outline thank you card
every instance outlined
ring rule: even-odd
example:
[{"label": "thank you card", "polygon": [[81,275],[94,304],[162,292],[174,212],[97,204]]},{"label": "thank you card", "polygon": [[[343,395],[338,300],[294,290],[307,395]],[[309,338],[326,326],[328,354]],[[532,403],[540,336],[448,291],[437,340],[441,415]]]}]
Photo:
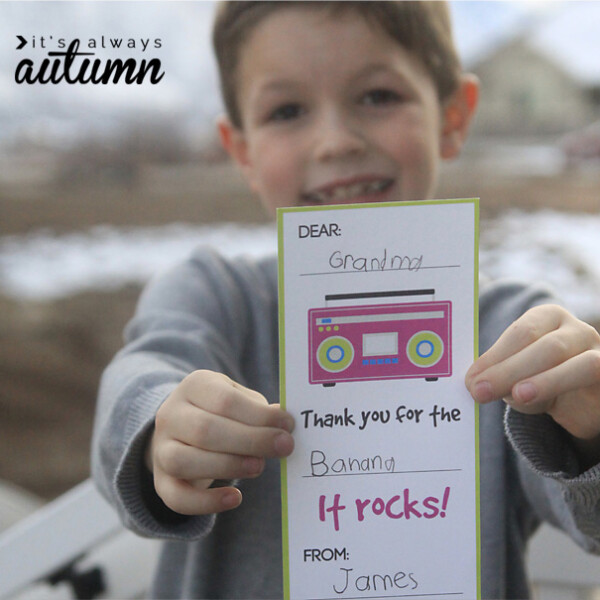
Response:
[{"label": "thank you card", "polygon": [[478,275],[478,200],[472,199],[280,209],[278,213],[279,251],[281,403],[295,418],[295,451],[282,465],[283,556],[285,597],[293,600],[343,598],[479,598],[479,514],[478,411],[464,384],[464,375],[477,355]]}]

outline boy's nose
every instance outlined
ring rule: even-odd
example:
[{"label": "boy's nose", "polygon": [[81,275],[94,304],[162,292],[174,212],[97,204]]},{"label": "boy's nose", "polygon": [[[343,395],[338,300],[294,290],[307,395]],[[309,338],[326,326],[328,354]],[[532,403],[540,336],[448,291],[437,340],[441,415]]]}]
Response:
[{"label": "boy's nose", "polygon": [[315,153],[317,160],[324,161],[360,154],[365,148],[365,142],[359,131],[340,116],[332,116],[321,120],[318,126],[316,148]]}]

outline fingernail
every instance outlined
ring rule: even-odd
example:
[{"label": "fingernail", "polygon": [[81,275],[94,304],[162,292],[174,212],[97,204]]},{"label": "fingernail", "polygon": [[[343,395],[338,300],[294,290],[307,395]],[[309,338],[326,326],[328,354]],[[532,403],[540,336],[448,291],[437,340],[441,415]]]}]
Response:
[{"label": "fingernail", "polygon": [[222,506],[226,510],[232,509],[236,507],[240,504],[241,500],[241,496],[239,492],[231,492],[224,495],[221,499]]},{"label": "fingernail", "polygon": [[280,428],[290,433],[293,431],[294,427],[294,423],[293,419],[289,418],[285,418],[281,420],[280,424]]},{"label": "fingernail", "polygon": [[293,439],[289,433],[282,433],[275,437],[274,442],[274,448],[277,455],[284,456],[290,454],[293,448]]},{"label": "fingernail", "polygon": [[484,403],[493,400],[493,392],[491,384],[487,381],[481,381],[474,385],[474,391],[473,389],[475,399],[479,402]]},{"label": "fingernail", "polygon": [[243,467],[245,471],[248,475],[256,475],[262,472],[263,468],[263,460],[258,458],[252,457],[246,457],[243,462]]},{"label": "fingernail", "polygon": [[515,389],[515,393],[513,393],[513,397],[516,392],[517,400],[523,403],[527,403],[533,401],[537,396],[537,390],[534,384],[529,382],[518,383]]}]

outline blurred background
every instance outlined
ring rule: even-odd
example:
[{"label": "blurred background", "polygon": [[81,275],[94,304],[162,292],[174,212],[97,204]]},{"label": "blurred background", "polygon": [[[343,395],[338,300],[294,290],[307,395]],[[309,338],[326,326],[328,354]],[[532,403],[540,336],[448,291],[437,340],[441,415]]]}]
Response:
[{"label": "blurred background", "polygon": [[[97,384],[102,369],[121,345],[121,330],[132,314],[141,286],[153,273],[184,257],[198,243],[211,243],[231,254],[275,250],[275,232],[220,149],[214,134],[214,121],[221,109],[209,39],[213,2],[1,2],[0,7],[0,457],[0,478],[46,502],[89,476],[89,444]],[[482,202],[481,267],[491,275],[546,280],[556,287],[572,310],[596,325],[600,325],[600,38],[600,2],[500,2],[452,2],[456,35],[465,66],[477,74],[482,82],[481,107],[462,158],[444,167],[438,197],[480,197]],[[15,67],[24,57],[40,61],[59,39],[97,40],[96,57],[160,58],[165,75],[160,84],[124,85],[15,84]],[[100,48],[119,38],[125,40],[118,51]],[[20,35],[28,42],[19,50]]]}]

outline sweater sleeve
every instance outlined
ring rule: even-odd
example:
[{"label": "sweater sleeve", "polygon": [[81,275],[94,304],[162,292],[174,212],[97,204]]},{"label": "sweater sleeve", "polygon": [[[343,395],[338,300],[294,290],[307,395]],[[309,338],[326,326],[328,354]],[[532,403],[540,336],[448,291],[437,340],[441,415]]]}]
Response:
[{"label": "sweater sleeve", "polygon": [[[537,518],[548,522],[568,533],[576,543],[591,552],[600,553],[600,464],[582,473],[568,434],[547,415],[526,415],[507,407],[505,414],[505,429],[507,437],[515,452],[519,477],[529,503]],[[482,350],[487,349],[509,324],[530,308],[541,304],[558,303],[550,291],[540,287],[497,282],[487,287],[481,298],[481,320],[494,325],[485,329],[491,333],[490,339],[484,341]]]},{"label": "sweater sleeve", "polygon": [[600,554],[600,465],[596,465],[585,471],[580,470],[575,451],[567,433],[547,415],[526,415],[511,409],[506,410],[505,425],[508,438],[520,457],[518,464],[521,480],[530,502],[540,518],[563,530],[570,535],[575,542],[588,551]]},{"label": "sweater sleeve", "polygon": [[[257,381],[246,381],[244,371],[257,371],[248,367],[248,341],[257,320],[262,321],[272,311],[274,283],[263,266],[250,260],[227,261],[207,249],[198,252],[188,261],[152,281],[143,292],[135,314],[125,331],[125,345],[104,372],[99,389],[92,447],[92,474],[101,492],[117,510],[125,526],[144,536],[188,540],[197,539],[209,532],[215,521],[214,515],[185,517],[169,510],[155,493],[151,477],[144,465],[145,448],[153,428],[156,411],[184,377],[196,369],[208,369],[220,372],[243,384],[257,386]],[[261,389],[267,395],[272,389]]]}]

